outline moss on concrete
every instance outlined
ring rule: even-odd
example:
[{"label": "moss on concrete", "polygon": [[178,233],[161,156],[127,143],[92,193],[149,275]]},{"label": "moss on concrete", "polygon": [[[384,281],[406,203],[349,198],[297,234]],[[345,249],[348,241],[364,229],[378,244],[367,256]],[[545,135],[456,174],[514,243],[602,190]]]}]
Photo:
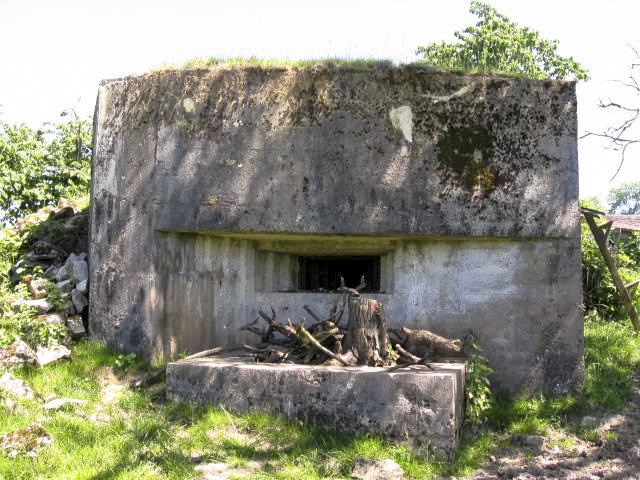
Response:
[{"label": "moss on concrete", "polygon": [[498,179],[498,175],[491,166],[491,162],[494,156],[494,149],[490,132],[483,125],[474,125],[448,130],[442,135],[437,143],[439,161],[446,168],[451,170],[455,173],[460,184],[472,193],[486,194],[491,190]]}]

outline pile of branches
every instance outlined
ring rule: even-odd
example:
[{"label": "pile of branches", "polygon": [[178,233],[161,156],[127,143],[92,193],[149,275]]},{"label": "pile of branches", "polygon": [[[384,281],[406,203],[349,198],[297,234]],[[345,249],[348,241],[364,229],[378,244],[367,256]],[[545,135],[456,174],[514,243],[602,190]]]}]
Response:
[{"label": "pile of branches", "polygon": [[[346,334],[346,326],[340,325],[340,321],[344,313],[344,305],[338,309],[334,303],[328,316],[319,318],[307,304],[303,307],[313,319],[313,323],[305,327],[307,319],[303,317],[299,322],[295,323],[289,319],[284,323],[278,321],[275,310],[271,307],[271,316],[260,310],[258,319],[240,329],[249,331],[260,337],[260,342],[255,348],[244,344],[244,348],[252,350],[256,361],[274,363],[322,364],[331,359],[340,364],[347,365],[356,364],[343,355],[342,343]],[[264,329],[258,324],[261,320],[265,322]]]},{"label": "pile of branches", "polygon": [[[259,309],[259,317],[239,330],[249,331],[261,338],[257,345],[248,344],[220,346],[191,355],[183,360],[205,357],[218,354],[242,351],[248,351],[255,362],[351,366],[355,365],[388,366],[389,371],[413,365],[424,365],[431,368],[428,362],[440,359],[465,356],[461,341],[448,339],[425,330],[414,330],[404,327],[387,330],[383,306],[375,300],[362,298],[357,290],[365,287],[363,279],[356,289],[345,287],[342,278],[339,293],[325,317],[320,317],[307,304],[303,307],[311,317],[312,323],[306,326],[308,320],[304,317],[298,322],[293,322],[289,319],[284,323],[278,320],[275,310],[271,306],[271,316]],[[167,371],[165,367],[132,384],[137,387],[148,385],[160,378]],[[348,318],[345,323],[345,310]]]},{"label": "pile of branches", "polygon": [[347,288],[343,285],[340,289],[342,294],[337,296],[326,316],[320,316],[307,305],[303,307],[312,320],[303,317],[297,323],[288,318],[285,323],[279,320],[272,306],[270,315],[260,309],[258,318],[241,328],[258,336],[261,341],[255,346],[243,345],[244,349],[250,350],[256,362],[337,365],[351,366],[355,365],[388,366],[394,369],[412,365],[429,365],[430,361],[445,357],[455,357],[464,355],[461,340],[450,340],[425,330],[412,330],[405,327],[387,330],[382,304],[374,300],[361,298],[356,289]]}]

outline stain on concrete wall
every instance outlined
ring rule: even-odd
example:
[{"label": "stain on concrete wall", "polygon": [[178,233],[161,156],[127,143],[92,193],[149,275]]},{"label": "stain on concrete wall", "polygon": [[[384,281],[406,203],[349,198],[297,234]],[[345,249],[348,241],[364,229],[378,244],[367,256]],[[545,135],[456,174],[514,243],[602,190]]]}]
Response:
[{"label": "stain on concrete wall", "polygon": [[305,302],[322,311],[333,295],[299,291],[301,257],[372,256],[379,259],[380,297],[391,323],[428,328],[444,335],[463,336],[469,327],[479,335],[496,372],[494,382],[501,390],[558,393],[580,386],[582,373],[582,330],[575,87],[573,83],[436,72],[424,68],[383,66],[366,69],[322,65],[306,68],[252,67],[165,71],[101,83],[96,110],[91,213],[91,333],[118,347],[147,355],[171,355],[247,339],[237,328],[254,319],[258,308],[275,307],[282,316],[298,317]]}]

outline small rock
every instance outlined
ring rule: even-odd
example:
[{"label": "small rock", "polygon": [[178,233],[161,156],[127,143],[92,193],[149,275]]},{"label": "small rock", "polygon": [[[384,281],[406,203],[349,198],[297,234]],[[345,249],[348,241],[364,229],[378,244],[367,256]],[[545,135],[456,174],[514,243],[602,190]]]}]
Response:
[{"label": "small rock", "polygon": [[38,321],[56,325],[64,325],[65,323],[64,318],[62,315],[58,314],[48,314],[46,315],[41,315],[36,317],[35,320]]},{"label": "small rock", "polygon": [[33,251],[29,251],[26,255],[26,258],[30,260],[41,261],[53,261],[57,259],[58,258],[58,254],[54,251],[52,251],[48,253],[43,254],[39,254]]},{"label": "small rock", "polygon": [[72,201],[64,197],[59,199],[57,206],[58,209],[61,209],[69,207],[73,209],[74,209],[74,211],[78,209],[77,205]]},{"label": "small rock", "polygon": [[47,289],[49,282],[47,279],[41,278],[36,278],[29,281],[28,285],[28,289],[34,299],[44,299],[47,295]]},{"label": "small rock", "polygon": [[76,314],[77,313],[73,302],[70,298],[65,304],[64,309],[64,313],[70,316],[72,316]]},{"label": "small rock", "polygon": [[81,315],[74,315],[67,318],[66,322],[72,337],[76,338],[81,336],[86,333],[83,323]]},{"label": "small rock", "polygon": [[44,277],[53,280],[55,277],[59,269],[60,268],[53,265],[52,265],[43,273]]},{"label": "small rock", "polygon": [[44,409],[56,411],[68,406],[77,405],[84,405],[88,402],[86,400],[82,400],[70,398],[56,398],[51,400],[44,405],[43,406]]},{"label": "small rock", "polygon": [[71,272],[73,265],[78,259],[75,253],[71,253],[67,258],[64,265],[57,270],[55,277],[56,282],[60,282],[64,280],[69,280],[71,277]]},{"label": "small rock", "polygon": [[599,425],[599,419],[595,417],[591,416],[587,416],[583,417],[580,423],[581,426],[589,428],[597,428]]},{"label": "small rock", "polygon": [[0,365],[10,367],[19,367],[27,365],[33,365],[37,363],[37,358],[35,352],[24,342],[19,340],[6,347],[0,348]]},{"label": "small rock", "polygon": [[86,279],[77,284],[76,287],[77,290],[86,295],[87,293],[87,288],[88,280]]},{"label": "small rock", "polygon": [[9,269],[9,275],[11,282],[15,282],[19,281],[22,277],[26,270],[24,267],[23,267],[14,266]]},{"label": "small rock", "polygon": [[62,359],[66,359],[71,358],[71,351],[63,345],[58,345],[51,347],[46,347],[38,346],[36,351],[37,363],[40,367],[56,361]]},{"label": "small rock", "polygon": [[8,457],[13,458],[20,454],[24,454],[28,456],[35,456],[37,449],[53,444],[53,438],[39,422],[35,422],[28,427],[16,430],[4,435],[0,436],[0,448]]},{"label": "small rock", "polygon": [[405,473],[397,463],[390,459],[376,461],[368,458],[358,457],[351,475],[352,478],[358,478],[366,480],[401,480]]},{"label": "small rock", "polygon": [[14,396],[14,397],[31,399],[35,396],[30,386],[7,371],[0,379],[0,389],[4,390]]},{"label": "small rock", "polygon": [[48,219],[52,221],[60,222],[74,215],[74,208],[70,206],[67,206],[63,208],[50,214]]},{"label": "small rock", "polygon": [[88,279],[88,266],[86,260],[80,260],[74,264],[71,274],[71,279],[76,285]]},{"label": "small rock", "polygon": [[15,410],[15,402],[11,399],[7,397],[2,397],[0,400],[0,405],[8,410],[12,412]]},{"label": "small rock", "polygon": [[53,303],[50,302],[43,298],[42,299],[26,300],[28,301],[20,300],[11,303],[11,306],[14,310],[21,311],[29,309],[35,309],[37,314],[45,314],[52,310],[54,307]]},{"label": "small rock", "polygon": [[32,244],[32,248],[31,246],[33,252],[38,255],[49,254],[56,251],[56,246],[45,240],[38,240]]},{"label": "small rock", "polygon": [[70,280],[62,280],[64,281],[57,282],[55,285],[56,289],[61,293],[67,293],[72,291],[74,287],[74,283]]},{"label": "small rock", "polygon": [[87,297],[75,288],[71,293],[72,300],[76,313],[80,314],[88,304]]},{"label": "small rock", "polygon": [[492,463],[496,463],[497,461],[496,457],[493,455],[491,455],[490,458],[490,462]]},{"label": "small rock", "polygon": [[603,420],[602,427],[607,430],[624,425],[626,423],[626,419],[623,415],[617,414],[612,414],[607,416]]},{"label": "small rock", "polygon": [[545,442],[545,437],[536,435],[531,435],[517,434],[512,437],[512,443],[526,447],[538,451],[542,450],[544,446]]},{"label": "small rock", "polygon": [[73,253],[71,253],[67,259],[63,267],[59,271],[57,277],[58,282],[69,278],[74,284],[76,284],[88,278],[88,267],[86,259]]},{"label": "small rock", "polygon": [[214,463],[212,464],[199,465],[194,468],[195,471],[199,472],[203,475],[205,479],[221,478],[227,478],[227,476],[218,476],[218,474],[222,475],[222,474],[230,469],[225,463]]}]

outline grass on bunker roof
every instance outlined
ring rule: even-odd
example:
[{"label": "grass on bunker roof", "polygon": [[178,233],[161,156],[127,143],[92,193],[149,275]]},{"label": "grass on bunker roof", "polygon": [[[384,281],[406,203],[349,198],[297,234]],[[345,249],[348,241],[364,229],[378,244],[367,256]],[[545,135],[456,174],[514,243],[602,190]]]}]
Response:
[{"label": "grass on bunker roof", "polygon": [[530,79],[525,74],[518,74],[508,71],[479,69],[473,67],[465,68],[443,69],[430,66],[425,62],[421,60],[404,64],[396,65],[392,60],[371,58],[361,59],[325,58],[296,60],[278,59],[266,59],[254,57],[238,57],[228,58],[206,57],[198,57],[183,63],[175,64],[163,64],[152,71],[175,70],[190,70],[207,69],[221,67],[254,67],[267,69],[272,68],[292,68],[323,67],[331,70],[346,69],[367,71],[372,70],[394,68],[415,68],[439,72],[448,72],[455,75],[494,76]]},{"label": "grass on bunker roof", "polygon": [[[487,461],[493,448],[508,435],[517,433],[546,435],[550,430],[563,432],[569,446],[574,438],[595,439],[601,433],[579,426],[580,418],[589,412],[621,410],[632,388],[631,373],[638,368],[639,338],[628,326],[604,321],[592,316],[586,320],[585,331],[587,377],[584,394],[551,398],[505,398],[497,400],[484,425],[465,425],[456,459],[452,461],[430,457],[417,457],[402,447],[389,444],[374,436],[349,437],[336,432],[262,413],[236,415],[220,408],[175,404],[166,400],[163,381],[145,389],[132,388],[129,381],[147,372],[153,367],[138,361],[126,372],[115,368],[118,353],[90,340],[75,345],[73,361],[50,365],[42,369],[26,368],[13,372],[33,387],[37,398],[17,402],[14,410],[0,408],[0,433],[6,433],[38,421],[55,437],[53,445],[39,451],[35,457],[0,455],[0,478],[197,478],[205,468],[216,468],[230,477],[270,478],[349,478],[357,457],[396,460],[409,478],[430,478],[436,475],[466,475]],[[44,411],[43,400],[52,396],[82,399],[88,403],[56,411]]]},{"label": "grass on bunker roof", "polygon": [[240,57],[229,58],[203,57],[193,59],[181,64],[165,64],[160,67],[159,70],[172,69],[201,69],[225,66],[232,67],[265,67],[284,68],[288,67],[297,68],[308,67],[316,65],[322,65],[332,67],[346,67],[364,70],[377,67],[386,66],[393,66],[393,62],[385,59],[353,59],[349,60],[337,58],[299,60],[273,59],[264,59],[253,57],[246,58]]}]

